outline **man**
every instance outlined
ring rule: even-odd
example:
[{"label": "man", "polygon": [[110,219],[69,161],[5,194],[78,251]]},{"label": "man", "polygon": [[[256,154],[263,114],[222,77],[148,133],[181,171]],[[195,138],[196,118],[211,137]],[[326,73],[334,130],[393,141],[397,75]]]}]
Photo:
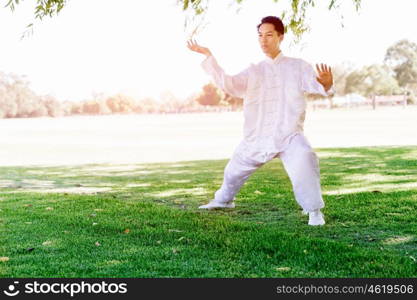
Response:
[{"label": "man", "polygon": [[305,214],[309,213],[309,220],[308,224],[313,226],[325,224],[324,217],[320,210],[324,205],[321,193],[318,159],[307,140],[303,134],[303,125],[305,117],[306,105],[304,94],[319,94],[328,97],[332,92],[333,79],[331,69],[326,65],[316,66],[318,75],[310,65],[303,60],[284,56],[280,49],[280,45],[284,37],[284,25],[278,17],[264,17],[258,27],[259,43],[266,56],[265,60],[248,68],[237,75],[231,76],[227,75],[219,65],[208,48],[202,47],[192,40],[188,41],[189,49],[207,56],[202,65],[206,72],[211,75],[216,85],[221,88],[227,93],[236,97],[244,98],[244,137],[225,168],[223,183],[212,201],[205,205],[200,206],[201,209],[234,208],[235,196],[243,184],[255,170],[267,162],[277,157],[281,159],[292,184],[296,200]]}]

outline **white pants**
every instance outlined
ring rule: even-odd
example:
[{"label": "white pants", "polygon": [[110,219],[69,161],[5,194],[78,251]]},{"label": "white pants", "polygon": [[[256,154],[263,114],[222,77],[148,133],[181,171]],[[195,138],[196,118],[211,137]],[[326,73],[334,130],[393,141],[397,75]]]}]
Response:
[{"label": "white pants", "polygon": [[276,157],[280,157],[283,163],[285,169],[291,181],[296,200],[301,207],[307,211],[313,211],[324,207],[324,203],[322,197],[320,183],[320,175],[318,159],[312,148],[306,138],[301,134],[297,134],[291,138],[289,144],[284,151],[277,153],[273,153],[258,155],[248,155],[238,147],[234,153],[231,159],[225,167],[223,183],[220,189],[216,191],[214,200],[218,202],[228,202],[233,201],[235,196],[245,182],[253,172],[267,162]]}]

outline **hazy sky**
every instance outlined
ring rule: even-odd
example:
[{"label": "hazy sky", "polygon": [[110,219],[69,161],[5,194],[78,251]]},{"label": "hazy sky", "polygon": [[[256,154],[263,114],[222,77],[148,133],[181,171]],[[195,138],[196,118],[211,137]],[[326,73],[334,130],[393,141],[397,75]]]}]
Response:
[{"label": "hazy sky", "polygon": [[[19,40],[26,25],[32,22],[34,1],[24,1],[13,14],[6,8],[0,8],[0,38],[1,44],[0,71],[26,75],[35,92],[52,94],[61,100],[80,100],[88,98],[94,93],[114,94],[120,92],[139,97],[147,96],[158,97],[171,90],[176,97],[185,97],[200,89],[209,79],[200,66],[203,57],[188,50],[185,45],[189,33],[184,28],[184,14],[174,0],[139,1],[135,0],[70,0],[58,17],[35,24],[34,35]],[[330,12],[319,6],[310,13],[311,32],[305,35],[301,43],[295,46],[291,44],[291,35],[286,36],[282,48],[285,54],[303,58],[312,63],[323,62],[333,65],[347,61],[359,66],[364,64],[381,63],[388,47],[404,37],[417,43],[417,2],[409,0],[364,0],[360,12],[356,13],[350,0],[343,0],[344,6],[336,12]],[[209,47],[225,70],[231,73],[237,72],[251,63],[263,59],[263,55],[257,44],[256,26],[262,17],[269,15],[279,15],[282,7],[271,0],[246,1],[237,14],[235,6],[229,7],[230,1],[212,1],[205,28],[198,34],[197,39],[201,44]],[[340,26],[342,13],[344,26]]]}]

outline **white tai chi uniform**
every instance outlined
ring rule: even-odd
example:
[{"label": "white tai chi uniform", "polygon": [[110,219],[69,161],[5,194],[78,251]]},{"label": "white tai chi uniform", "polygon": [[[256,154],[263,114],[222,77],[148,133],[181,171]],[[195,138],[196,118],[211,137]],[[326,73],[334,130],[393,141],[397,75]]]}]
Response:
[{"label": "white tai chi uniform", "polygon": [[244,124],[244,137],[225,168],[223,184],[220,189],[216,191],[214,201],[223,203],[232,202],[243,184],[256,169],[276,157],[280,157],[292,183],[296,200],[305,211],[313,211],[324,207],[320,184],[320,174],[317,156],[303,134],[303,125],[305,117],[306,105],[304,94],[320,94],[324,96],[330,96],[316,79],[316,73],[311,65],[301,59],[286,57],[281,53],[274,59],[268,58],[260,63],[251,65],[239,74],[232,76],[227,75],[217,62],[214,57],[210,56],[203,61],[202,65],[204,69],[213,79],[216,85],[232,96],[243,98]]}]

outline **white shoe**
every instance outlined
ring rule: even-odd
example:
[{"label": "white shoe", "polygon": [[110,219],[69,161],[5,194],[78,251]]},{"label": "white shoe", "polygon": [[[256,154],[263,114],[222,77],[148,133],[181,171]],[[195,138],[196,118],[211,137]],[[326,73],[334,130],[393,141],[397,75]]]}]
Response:
[{"label": "white shoe", "polygon": [[309,220],[308,225],[314,226],[323,225],[325,224],[324,216],[320,210],[315,210],[317,211],[309,212]]},{"label": "white shoe", "polygon": [[229,202],[223,202],[225,203],[219,202],[217,202],[213,200],[208,203],[209,204],[199,206],[199,209],[209,209],[226,208],[235,208],[235,205],[233,201]]}]

